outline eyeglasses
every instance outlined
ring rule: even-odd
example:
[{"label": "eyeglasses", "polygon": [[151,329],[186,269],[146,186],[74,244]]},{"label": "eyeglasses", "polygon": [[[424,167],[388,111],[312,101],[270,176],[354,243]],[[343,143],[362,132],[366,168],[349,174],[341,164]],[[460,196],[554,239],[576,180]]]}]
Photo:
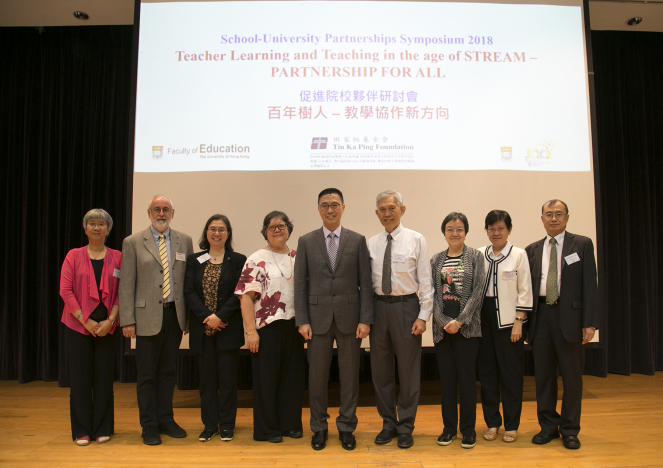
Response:
[{"label": "eyeglasses", "polygon": [[284,224],[278,224],[280,225],[270,226],[267,229],[267,231],[271,232],[275,232],[278,228],[279,231],[285,231],[287,230],[287,226]]},{"label": "eyeglasses", "polygon": [[92,228],[103,228],[107,226],[105,222],[88,222],[87,225]]},{"label": "eyeglasses", "polygon": [[212,233],[213,234],[219,233],[220,234],[226,234],[228,231],[226,229],[222,228],[218,229],[214,228],[208,228],[208,231]]},{"label": "eyeglasses", "polygon": [[546,212],[543,216],[547,219],[551,219],[555,218],[560,219],[567,215],[567,213],[559,212],[554,212],[556,213],[550,212]]},{"label": "eyeglasses", "polygon": [[447,228],[446,231],[447,234],[461,234],[465,232],[464,228],[460,228],[456,230],[450,229],[452,228]]},{"label": "eyeglasses", "polygon": [[507,231],[508,230],[504,227],[500,227],[496,229],[494,228],[488,228],[487,231],[490,234],[498,233],[499,232],[501,234]]},{"label": "eyeglasses", "polygon": [[378,209],[378,212],[383,215],[388,213],[391,214],[396,213],[394,212],[398,211],[398,207],[391,207],[389,208],[382,208]]},{"label": "eyeglasses", "polygon": [[162,210],[164,214],[164,215],[168,215],[171,211],[171,209],[167,207],[162,208],[154,207],[156,208],[152,208],[151,210],[153,214],[158,215]]},{"label": "eyeglasses", "polygon": [[330,207],[332,210],[337,211],[341,206],[342,205],[338,203],[328,204],[324,203],[324,204],[319,205],[319,209],[326,212],[327,211],[328,211]]}]

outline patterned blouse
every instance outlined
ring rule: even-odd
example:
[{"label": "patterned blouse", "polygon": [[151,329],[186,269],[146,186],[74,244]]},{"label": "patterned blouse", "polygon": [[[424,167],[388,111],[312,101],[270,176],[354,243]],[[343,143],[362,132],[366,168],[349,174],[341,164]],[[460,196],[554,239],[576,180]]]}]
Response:
[{"label": "patterned blouse", "polygon": [[[208,262],[204,270],[202,282],[205,305],[210,311],[217,311],[217,305],[218,287],[222,269],[222,264],[213,264]],[[204,333],[211,336],[219,330],[211,328],[206,323]]]},{"label": "patterned blouse", "polygon": [[260,328],[276,320],[289,320],[295,318],[294,299],[294,268],[296,252],[292,250],[290,254],[273,253],[269,250],[261,249],[248,257],[236,288],[235,294],[240,296],[250,291],[255,292],[254,310],[255,312],[256,328]]}]

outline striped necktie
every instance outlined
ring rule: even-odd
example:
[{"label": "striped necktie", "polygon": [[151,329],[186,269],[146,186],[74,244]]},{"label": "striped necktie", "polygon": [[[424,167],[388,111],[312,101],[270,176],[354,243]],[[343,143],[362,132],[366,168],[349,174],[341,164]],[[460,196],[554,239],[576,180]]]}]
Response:
[{"label": "striped necktie", "polygon": [[546,300],[547,304],[551,305],[555,303],[559,297],[558,288],[558,273],[556,240],[553,236],[550,241],[551,246],[550,251],[550,256],[549,267],[546,284]]},{"label": "striped necktie", "polygon": [[337,246],[335,240],[336,236],[334,232],[332,232],[328,235],[329,241],[327,247],[332,272],[334,272],[337,253]]},{"label": "striped necktie", "polygon": [[161,262],[163,269],[163,299],[167,299],[170,294],[171,289],[170,282],[170,274],[168,260],[167,250],[164,235],[160,235],[159,238],[159,246],[158,246]]}]

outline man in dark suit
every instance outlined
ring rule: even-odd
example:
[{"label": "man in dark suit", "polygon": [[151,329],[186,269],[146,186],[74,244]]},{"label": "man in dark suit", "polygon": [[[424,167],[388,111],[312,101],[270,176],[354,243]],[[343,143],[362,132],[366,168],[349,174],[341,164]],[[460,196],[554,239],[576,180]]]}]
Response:
[{"label": "man in dark suit", "polygon": [[[532,438],[533,443],[542,445],[562,436],[564,448],[571,449],[580,449],[579,434],[582,397],[582,376],[584,364],[584,345],[593,339],[597,325],[597,274],[593,243],[589,238],[567,232],[566,227],[569,217],[567,204],[559,200],[550,200],[543,205],[541,218],[547,233],[547,237],[526,247],[531,271],[534,305],[530,320],[528,341],[532,346],[535,370],[537,413],[541,431]],[[562,401],[561,415],[556,412],[557,394],[557,366],[561,374],[564,390]]]},{"label": "man in dark suit", "polygon": [[295,299],[296,321],[301,335],[308,341],[310,424],[314,433],[311,443],[313,450],[321,450],[325,448],[328,435],[328,397],[327,388],[334,340],[337,346],[340,377],[340,409],[336,422],[342,447],[347,450],[353,450],[357,445],[353,434],[357,424],[356,409],[358,401],[360,345],[362,339],[368,336],[373,319],[373,305],[370,261],[365,237],[340,226],[345,207],[342,193],[338,189],[330,188],[322,191],[318,197],[318,209],[324,226],[299,238],[295,268]]},{"label": "man in dark suit", "polygon": [[174,212],[172,203],[167,197],[159,195],[153,198],[147,210],[152,226],[123,240],[122,251],[122,267],[119,291],[120,323],[125,337],[136,338],[137,397],[143,442],[147,445],[161,445],[160,433],[176,438],[186,437],[186,431],[174,422],[172,402],[176,377],[176,359],[183,332],[187,327],[187,311],[183,290],[187,256],[193,254],[192,238],[187,235],[169,228]]}]

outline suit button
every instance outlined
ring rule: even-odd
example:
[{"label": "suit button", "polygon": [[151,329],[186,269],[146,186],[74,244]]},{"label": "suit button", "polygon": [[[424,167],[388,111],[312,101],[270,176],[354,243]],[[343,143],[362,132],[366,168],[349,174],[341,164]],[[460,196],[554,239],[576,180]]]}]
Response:
[{"label": "suit button", "polygon": [[160,288],[163,288],[163,285],[159,285]]},{"label": "suit button", "polygon": [[160,305],[162,302],[160,299],[159,301]]},{"label": "suit button", "polygon": [[223,284],[223,281],[219,281],[219,284]]},{"label": "suit button", "polygon": [[332,294],[332,297],[335,297],[336,295],[337,294]]},{"label": "suit button", "polygon": [[332,277],[332,280],[336,279],[334,278],[336,277]]},{"label": "suit button", "polygon": [[163,270],[160,270],[160,273],[163,273]]}]

